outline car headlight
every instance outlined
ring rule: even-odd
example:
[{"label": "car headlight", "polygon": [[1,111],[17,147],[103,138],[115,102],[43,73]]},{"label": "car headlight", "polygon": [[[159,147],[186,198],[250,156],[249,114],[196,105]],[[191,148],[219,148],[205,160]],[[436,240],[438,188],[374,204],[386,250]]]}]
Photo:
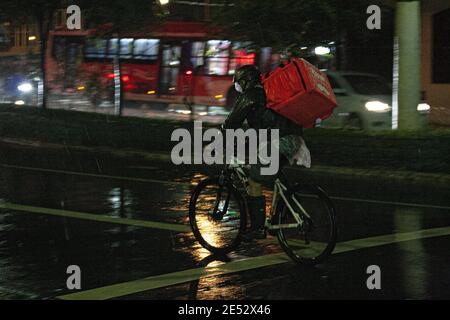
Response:
[{"label": "car headlight", "polygon": [[429,111],[431,107],[430,106],[429,104],[425,103],[420,103],[419,105],[418,103],[417,110],[418,111],[422,111],[420,112]]},{"label": "car headlight", "polygon": [[391,108],[388,104],[378,101],[368,101],[367,103],[366,101],[365,107],[368,111],[373,112],[387,112],[391,110]]},{"label": "car headlight", "polygon": [[24,93],[27,93],[32,91],[33,87],[30,83],[23,83],[21,84],[16,88],[20,91]]}]

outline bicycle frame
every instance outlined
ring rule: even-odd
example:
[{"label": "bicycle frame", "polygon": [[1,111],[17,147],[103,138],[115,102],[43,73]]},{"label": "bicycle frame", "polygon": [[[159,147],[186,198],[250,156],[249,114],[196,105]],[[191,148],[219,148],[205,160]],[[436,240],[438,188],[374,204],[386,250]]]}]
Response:
[{"label": "bicycle frame", "polygon": [[[284,228],[298,228],[303,226],[304,222],[303,215],[310,219],[310,216],[292,193],[291,197],[294,205],[300,210],[301,214],[295,210],[288,199],[286,195],[287,187],[283,184],[279,178],[277,178],[274,183],[273,195],[269,218],[267,219],[265,224],[267,229],[272,230]],[[272,218],[275,214],[275,209],[277,204],[280,199],[285,202],[287,208],[294,218],[297,223],[283,224],[272,224],[271,222]],[[236,177],[239,182],[245,189],[248,195],[248,178],[241,164],[232,164],[228,166],[228,169],[235,173]]]},{"label": "bicycle frame", "polygon": [[[287,197],[285,193],[287,191],[287,187],[277,178],[274,184],[273,196],[271,208],[270,213],[270,219],[275,215],[275,210],[277,203],[280,199],[285,202],[286,206],[294,218],[297,223],[283,224],[276,224],[274,225],[270,223],[271,219],[266,220],[266,225],[267,229],[271,230],[285,228],[295,228],[302,227],[304,222],[301,216],[292,206]],[[309,217],[305,210],[297,200],[294,195],[290,195],[294,203],[300,210],[303,214]]]}]

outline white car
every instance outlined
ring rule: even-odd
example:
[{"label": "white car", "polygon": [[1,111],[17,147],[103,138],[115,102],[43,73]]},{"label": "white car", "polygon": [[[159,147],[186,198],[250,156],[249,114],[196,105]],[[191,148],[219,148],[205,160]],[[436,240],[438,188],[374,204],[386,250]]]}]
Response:
[{"label": "white car", "polygon": [[392,123],[392,90],[389,84],[382,78],[376,75],[363,73],[351,72],[338,72],[326,71],[327,75],[335,93],[338,105],[335,109],[331,117],[322,122],[321,126],[326,127],[340,127],[356,129],[375,130],[387,130],[391,129]]}]

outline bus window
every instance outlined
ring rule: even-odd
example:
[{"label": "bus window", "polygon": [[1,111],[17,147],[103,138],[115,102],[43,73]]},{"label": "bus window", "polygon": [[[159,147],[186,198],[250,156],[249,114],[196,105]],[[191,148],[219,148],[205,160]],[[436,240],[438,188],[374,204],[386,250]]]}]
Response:
[{"label": "bus window", "polygon": [[107,58],[114,58],[117,53],[118,47],[118,40],[117,38],[113,38],[108,40]]},{"label": "bus window", "polygon": [[222,40],[211,40],[207,42],[206,59],[206,64],[205,73],[208,75],[227,75],[228,73],[229,52],[230,48],[230,41]]},{"label": "bus window", "polygon": [[246,49],[246,48],[249,44],[250,43],[234,42],[232,48],[232,57],[230,61],[230,65],[228,74],[230,75],[234,75],[235,71],[235,70],[244,65],[250,64],[254,64],[255,62],[255,53],[249,53]]},{"label": "bus window", "polygon": [[85,51],[85,57],[87,58],[91,58],[98,59],[105,58],[105,53],[107,45],[107,41],[108,40],[104,39],[89,38],[86,42]]},{"label": "bus window", "polygon": [[135,59],[144,60],[148,60],[154,62],[156,62],[158,58],[159,43],[159,39],[137,39],[134,43],[134,57]]},{"label": "bus window", "polygon": [[203,42],[192,42],[191,53],[191,63],[193,68],[196,69],[204,64],[204,53],[205,43]]},{"label": "bus window", "polygon": [[120,39],[120,58],[125,59],[129,59],[132,57],[133,51],[133,40],[135,39],[129,38],[122,38],[124,39]]},{"label": "bus window", "polygon": [[180,70],[181,54],[182,46],[175,44],[168,44],[163,44],[162,51],[162,56],[160,78],[160,87],[159,92],[162,94],[176,95],[177,83],[178,75]]}]

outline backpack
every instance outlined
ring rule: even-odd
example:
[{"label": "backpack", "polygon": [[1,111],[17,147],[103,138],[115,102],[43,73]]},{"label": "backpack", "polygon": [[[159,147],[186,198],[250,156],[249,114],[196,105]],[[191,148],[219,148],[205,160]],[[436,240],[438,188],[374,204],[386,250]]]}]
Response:
[{"label": "backpack", "polygon": [[330,116],[337,105],[335,95],[327,77],[323,72],[305,60],[297,58],[278,68],[267,75],[263,76],[263,84],[267,98],[267,107],[271,109],[302,127],[309,128],[314,127],[318,120],[324,120]]}]

